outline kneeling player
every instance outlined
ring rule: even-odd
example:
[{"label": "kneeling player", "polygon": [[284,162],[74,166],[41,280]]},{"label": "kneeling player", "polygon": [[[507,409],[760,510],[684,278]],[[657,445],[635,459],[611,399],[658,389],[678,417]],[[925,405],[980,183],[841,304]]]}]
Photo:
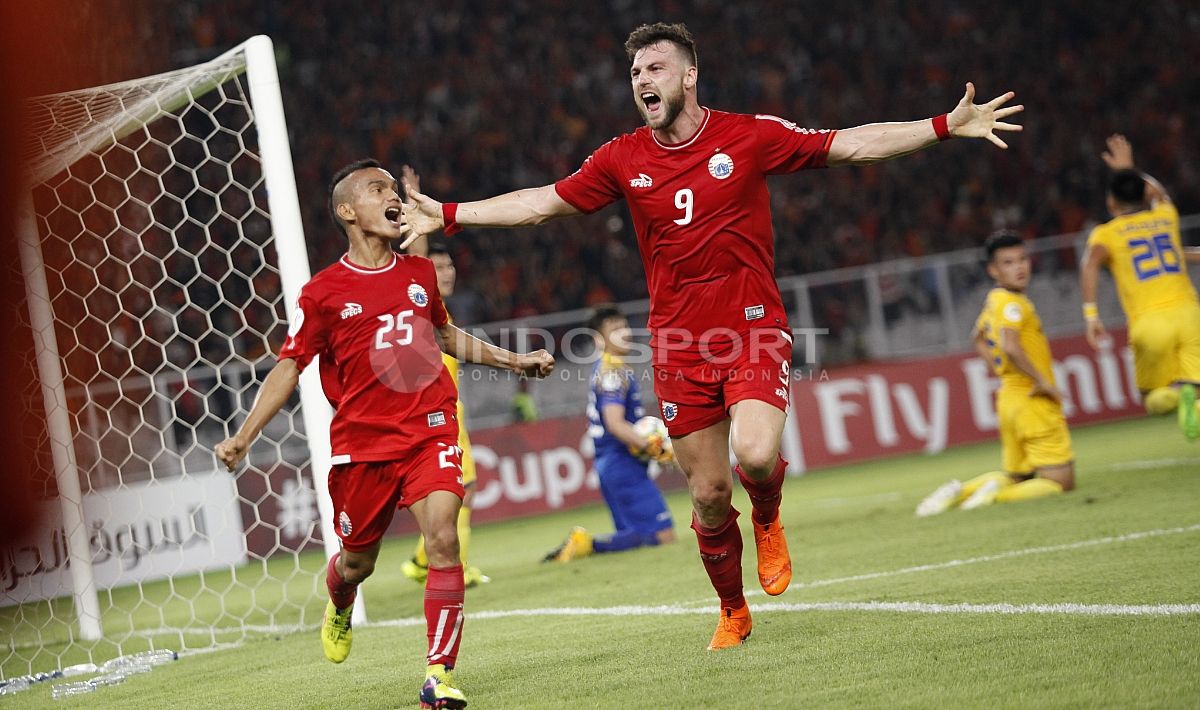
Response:
[{"label": "kneeling player", "polygon": [[595,467],[598,474],[602,493],[613,518],[615,533],[607,537],[594,537],[583,528],[575,527],[562,545],[549,553],[543,560],[565,562],[594,553],[615,552],[676,541],[672,519],[661,493],[648,474],[648,458],[664,462],[672,460],[669,449],[663,450],[664,442],[652,442],[636,431],[633,425],[643,414],[635,373],[624,364],[622,357],[628,354],[630,333],[627,320],[613,304],[603,304],[595,308],[588,324],[602,353],[594,368],[590,386],[588,407],[589,431],[595,450]]},{"label": "kneeling player", "polygon": [[409,235],[396,180],[375,161],[365,159],[338,170],[331,183],[329,206],[335,222],[350,242],[347,254],[319,273],[302,288],[285,343],[246,420],[236,435],[216,445],[216,455],[232,472],[267,422],[281,409],[298,383],[300,372],[318,355],[323,390],[335,410],[330,432],[333,464],[328,479],[342,549],[327,565],[326,580],[330,598],[320,632],[325,655],[336,664],[346,660],[351,646],[351,615],[358,585],[372,574],[384,534],[398,506],[410,509],[428,543],[429,571],[425,599],[428,645],[426,678],[419,695],[422,708],[463,708],[467,702],[450,678],[459,648],[463,618],[464,582],[455,522],[464,492],[455,405],[457,393],[439,352],[529,375],[546,376],[555,362],[545,350],[522,356],[488,345],[451,325],[437,287],[432,262],[422,257],[396,255],[391,245]]},{"label": "kneeling player", "polygon": [[1056,387],[1049,345],[1033,304],[1024,294],[1030,279],[1030,259],[1019,236],[1003,232],[990,238],[985,244],[988,274],[997,284],[989,294],[971,336],[979,355],[990,362],[1001,383],[996,398],[1004,471],[988,473],[963,483],[955,480],[940,487],[917,507],[917,515],[923,517],[940,513],[956,505],[969,509],[997,502],[1011,502],[1057,494],[1074,489],[1074,465],[1070,437],[1062,407],[1062,394]]},{"label": "kneeling player", "polygon": [[1183,250],[1178,212],[1162,185],[1149,176],[1135,171],[1131,146],[1124,136],[1114,135],[1107,140],[1107,150],[1102,157],[1113,171],[1105,201],[1113,219],[1092,229],[1081,268],[1081,287],[1088,340],[1096,348],[1106,336],[1096,302],[1098,274],[1103,265],[1111,271],[1128,324],[1129,343],[1133,353],[1136,382],[1148,414],[1176,414],[1179,425],[1188,441],[1200,439],[1200,405],[1197,401],[1197,391],[1200,386],[1200,300],[1187,272],[1186,262],[1200,259],[1195,250]]}]

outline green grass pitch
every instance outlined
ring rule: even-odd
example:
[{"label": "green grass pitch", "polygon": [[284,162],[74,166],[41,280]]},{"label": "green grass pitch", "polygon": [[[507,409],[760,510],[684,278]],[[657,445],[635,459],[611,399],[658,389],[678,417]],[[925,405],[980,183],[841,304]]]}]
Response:
[{"label": "green grass pitch", "polygon": [[[1067,496],[917,519],[912,509],[937,484],[997,468],[999,447],[993,443],[812,473],[786,484],[783,514],[796,571],[792,589],[780,597],[750,596],[756,627],[745,646],[713,654],[704,649],[716,623],[715,599],[696,554],[686,494],[671,495],[680,543],[553,566],[536,562],[574,523],[605,533],[611,526],[604,507],[594,506],[528,520],[476,527],[471,555],[495,581],[467,593],[468,616],[456,679],[474,708],[1123,707],[1195,707],[1200,705],[1200,445],[1187,444],[1169,419],[1140,419],[1074,430],[1079,488]],[[82,697],[51,701],[49,683],[0,701],[0,708],[415,708],[425,648],[421,590],[398,572],[413,540],[388,540],[375,576],[363,586],[372,624],[356,628],[354,652],[342,666],[324,660],[315,629],[258,633],[234,648],[184,655],[178,662]],[[309,555],[291,582],[272,593],[312,599],[305,616],[318,620],[324,604],[316,578],[321,556]],[[147,588],[166,603],[151,625],[184,626],[192,613],[172,599],[190,596],[200,585],[182,580]],[[243,591],[195,594],[204,612],[249,605]],[[0,614],[0,626],[20,650],[15,613],[36,620],[38,609]],[[753,545],[745,524],[747,590],[756,590]],[[735,503],[747,515],[750,508],[739,490]],[[5,674],[26,672],[9,661]]]}]

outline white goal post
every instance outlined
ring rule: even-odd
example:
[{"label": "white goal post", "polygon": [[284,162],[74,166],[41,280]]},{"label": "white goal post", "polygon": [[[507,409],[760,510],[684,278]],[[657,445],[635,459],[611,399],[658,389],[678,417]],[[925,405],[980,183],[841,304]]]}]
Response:
[{"label": "white goal post", "polygon": [[23,312],[33,333],[36,379],[23,394],[29,412],[45,419],[50,462],[43,476],[45,530],[18,546],[0,543],[0,625],[12,639],[0,656],[0,680],[152,648],[197,649],[238,642],[257,629],[310,626],[319,621],[324,599],[323,558],[338,549],[327,490],[330,409],[313,366],[302,375],[298,406],[288,406],[265,431],[244,469],[231,476],[216,463],[211,448],[244,419],[302,287],[310,275],[272,41],[258,35],[209,62],[151,77],[32,99],[26,105],[31,143],[24,150],[28,188],[19,217],[20,265],[27,289]]}]

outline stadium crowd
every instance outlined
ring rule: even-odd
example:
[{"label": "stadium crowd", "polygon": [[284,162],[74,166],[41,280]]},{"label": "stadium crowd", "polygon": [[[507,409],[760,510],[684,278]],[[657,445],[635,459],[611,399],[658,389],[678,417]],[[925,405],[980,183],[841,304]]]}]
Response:
[{"label": "stadium crowd", "polygon": [[[1024,135],[1014,137],[1007,153],[951,144],[898,163],[777,179],[773,185],[780,276],[971,246],[996,227],[1011,227],[1030,237],[1074,231],[1103,216],[1101,140],[1116,129],[1130,134],[1148,168],[1172,187],[1184,213],[1200,205],[1196,131],[1186,131],[1186,107],[1196,103],[1200,87],[1185,70],[1199,58],[1200,8],[1186,2],[1112,3],[1101,14],[1086,0],[976,4],[942,0],[926,3],[851,1],[836,4],[751,2],[567,3],[558,1],[389,3],[367,12],[347,12],[328,0],[270,5],[247,0],[185,3],[176,16],[176,44],[191,62],[242,41],[251,32],[268,32],[276,42],[297,175],[314,268],[331,263],[344,247],[325,216],[325,181],[335,167],[366,154],[390,164],[411,163],[422,172],[424,191],[437,198],[474,199],[562,178],[608,138],[637,127],[622,43],[629,30],[643,21],[683,19],[699,38],[702,103],[716,108],[777,114],[810,127],[843,127],[872,121],[909,119],[949,110],[969,79],[986,95],[1012,88],[1027,107]],[[471,323],[583,306],[601,300],[646,296],[632,229],[622,205],[594,217],[508,234],[467,233],[453,240],[462,289],[453,305],[461,321]]]}]

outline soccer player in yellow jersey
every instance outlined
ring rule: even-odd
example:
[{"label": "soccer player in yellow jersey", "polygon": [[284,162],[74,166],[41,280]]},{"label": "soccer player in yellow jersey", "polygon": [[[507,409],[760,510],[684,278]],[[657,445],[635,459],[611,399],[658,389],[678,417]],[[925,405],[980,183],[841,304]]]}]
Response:
[{"label": "soccer player in yellow jersey", "polygon": [[1101,266],[1109,267],[1128,321],[1129,342],[1133,352],[1136,383],[1148,412],[1155,415],[1176,412],[1181,429],[1189,440],[1200,438],[1200,412],[1196,402],[1200,376],[1200,300],[1188,274],[1187,261],[1200,261],[1198,250],[1182,248],[1178,212],[1161,184],[1149,176],[1135,171],[1131,145],[1123,135],[1109,136],[1102,158],[1113,171],[1105,202],[1113,219],[1092,229],[1081,268],[1081,290],[1089,343],[1096,349],[1107,336],[1096,305],[1097,280]]},{"label": "soccer player in yellow jersey", "polygon": [[[491,581],[478,567],[468,565],[468,549],[471,536],[470,521],[470,506],[475,488],[476,472],[465,421],[465,408],[460,395],[457,404],[457,416],[459,425],[458,444],[462,452],[462,463],[463,483],[466,493],[456,521],[465,586],[470,587]],[[411,253],[422,253],[434,263],[439,292],[443,299],[453,294],[456,281],[456,270],[451,256],[446,246],[436,243],[428,243],[426,239],[420,239],[408,248]],[[413,556],[401,566],[403,573],[415,581],[423,583],[428,573],[428,561],[423,536],[417,541]],[[455,386],[459,388],[459,361],[443,352],[443,363],[450,373]]]},{"label": "soccer player in yellow jersey", "polygon": [[1021,239],[1016,234],[1002,233],[991,236],[985,245],[988,275],[996,282],[970,335],[977,352],[990,363],[1001,382],[996,398],[1003,471],[987,473],[963,483],[956,480],[943,485],[918,506],[917,515],[923,517],[940,513],[956,505],[969,509],[996,502],[1011,502],[1057,494],[1074,489],[1074,464],[1070,437],[1062,407],[1062,395],[1055,382],[1049,344],[1034,306],[1024,293],[1030,280],[1031,262]]}]

